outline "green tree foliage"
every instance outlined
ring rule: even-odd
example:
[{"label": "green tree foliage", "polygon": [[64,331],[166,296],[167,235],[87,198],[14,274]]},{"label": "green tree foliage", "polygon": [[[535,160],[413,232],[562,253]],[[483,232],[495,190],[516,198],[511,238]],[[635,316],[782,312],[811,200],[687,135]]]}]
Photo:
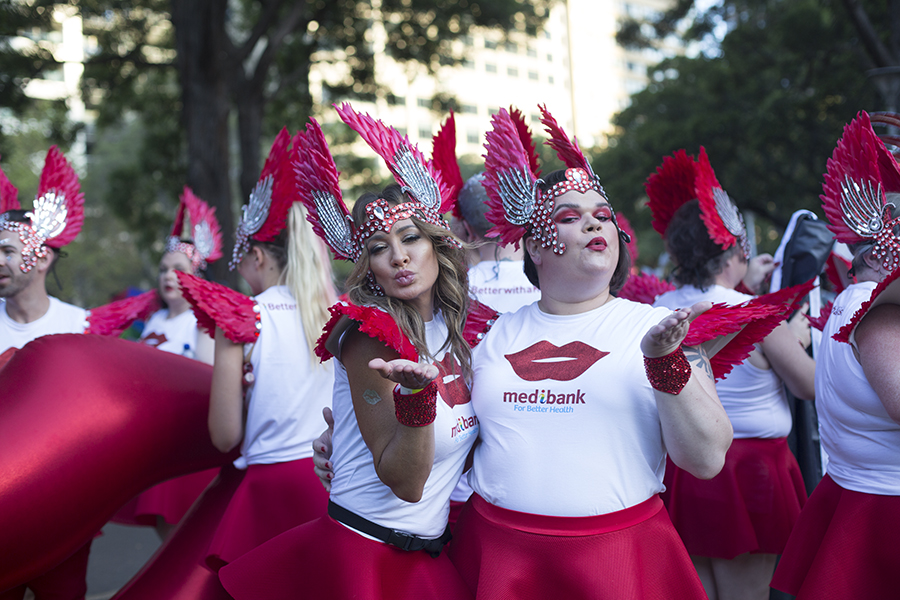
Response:
[{"label": "green tree foliage", "polygon": [[[116,213],[135,225],[141,221],[152,226],[171,213],[176,191],[184,181],[216,208],[229,245],[234,223],[232,213],[255,185],[268,145],[282,125],[297,130],[314,111],[308,75],[313,61],[333,61],[347,66],[344,80],[326,90],[326,104],[351,97],[370,98],[387,92],[379,88],[374,78],[376,24],[384,26],[385,52],[402,61],[416,61],[432,68],[464,59],[452,51],[451,42],[476,25],[534,32],[546,15],[551,0],[524,3],[520,0],[494,0],[482,4],[468,0],[384,0],[374,2],[355,0],[256,0],[171,2],[163,0],[85,0],[80,3],[87,33],[96,37],[99,50],[86,62],[85,97],[93,99],[103,124],[121,123],[124,117],[137,114],[142,123],[133,150],[134,161],[115,172],[107,197]],[[128,191],[142,207],[131,213],[121,204],[128,196]],[[233,160],[237,165],[238,194],[232,192]],[[159,194],[169,198],[168,202],[157,201]]]},{"label": "green tree foliage", "polygon": [[[658,236],[651,229],[642,184],[667,155],[682,147],[694,155],[705,146],[719,180],[741,209],[752,211],[761,218],[761,250],[772,251],[791,213],[800,208],[819,211],[822,174],[844,125],[860,110],[880,110],[883,106],[865,75],[865,51],[841,4],[834,0],[748,0],[733,3],[727,0],[711,12],[698,15],[689,27],[680,27],[690,39],[705,41],[710,51],[692,58],[680,57],[663,60],[650,74],[652,81],[615,120],[617,132],[595,163],[608,191],[641,234],[642,259],[652,260],[663,248]],[[657,31],[667,35],[680,29],[671,23],[658,28],[636,27],[647,39],[636,39],[634,24],[625,24],[619,39],[647,44]],[[728,29],[718,46],[709,45],[710,35],[717,25]],[[683,2],[673,14],[689,14]]]}]

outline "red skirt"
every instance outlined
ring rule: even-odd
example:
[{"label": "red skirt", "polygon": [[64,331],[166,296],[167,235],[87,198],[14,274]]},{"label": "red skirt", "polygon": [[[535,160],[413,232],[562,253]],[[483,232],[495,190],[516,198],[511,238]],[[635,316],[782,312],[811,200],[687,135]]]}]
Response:
[{"label": "red skirt", "polygon": [[746,553],[781,554],[807,497],[800,469],[784,438],[772,439],[735,439],[728,451],[722,471],[711,480],[700,480],[668,461],[665,479],[667,491],[663,496],[671,519],[690,555],[727,559]]},{"label": "red skirt", "polygon": [[329,517],[325,516],[284,533],[234,561],[219,571],[220,580],[229,594],[237,600],[294,600],[298,598],[376,600],[415,600],[433,598],[445,600],[470,600],[472,596],[445,553],[435,558],[424,552],[406,552],[395,547],[362,537]]},{"label": "red skirt", "polygon": [[178,523],[197,499],[219,472],[218,467],[171,479],[156,485],[143,492],[130,501],[117,512],[111,520],[117,523],[129,525],[157,526],[157,517],[162,517],[165,522],[173,525]]},{"label": "red skirt", "polygon": [[639,599],[644,600],[705,599],[706,595],[688,555],[670,522],[660,499],[655,496],[636,506],[610,514],[590,517],[551,517],[511,511],[492,505],[474,493],[460,516],[449,552],[450,556],[469,588],[480,599],[514,598],[518,600],[544,600],[548,598],[585,599]]},{"label": "red skirt", "polygon": [[243,479],[231,499],[211,539],[206,563],[215,570],[268,540],[292,528],[322,516],[327,512],[328,495],[314,472],[312,458],[282,463],[249,465]]},{"label": "red skirt", "polygon": [[898,570],[900,566],[896,544],[900,536],[900,496],[884,496],[846,490],[825,475],[812,494],[803,510],[785,549],[771,584],[773,588],[796,595],[798,600],[845,599],[854,598],[877,599],[898,597]]}]

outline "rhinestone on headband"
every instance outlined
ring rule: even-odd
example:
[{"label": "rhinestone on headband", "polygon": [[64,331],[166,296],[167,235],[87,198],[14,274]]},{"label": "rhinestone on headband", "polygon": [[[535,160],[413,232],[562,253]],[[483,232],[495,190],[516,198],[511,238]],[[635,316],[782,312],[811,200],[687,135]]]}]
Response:
[{"label": "rhinestone on headband", "polygon": [[191,262],[193,271],[195,275],[202,269],[206,268],[207,264],[197,247],[192,243],[183,241],[179,238],[175,236],[169,236],[166,241],[165,252],[168,253],[179,252],[185,254]]},{"label": "rhinestone on headband", "polygon": [[[366,221],[352,233],[352,243],[360,254],[367,239],[377,232],[382,231],[386,233],[390,232],[396,222],[411,217],[415,217],[430,224],[449,230],[449,226],[436,211],[417,201],[404,203],[392,206],[384,198],[379,198],[366,205]],[[451,236],[447,236],[447,241],[461,249],[461,244]]]},{"label": "rhinestone on headband", "polygon": [[49,251],[46,245],[47,240],[51,239],[61,234],[65,229],[67,224],[68,208],[64,195],[51,190],[35,200],[34,208],[30,211],[25,213],[25,217],[29,219],[30,223],[9,220],[8,215],[4,215],[0,220],[0,229],[8,230],[17,233],[23,245],[21,253],[22,259],[20,270],[24,273],[28,273],[36,264],[38,259],[46,257]]},{"label": "rhinestone on headband", "polygon": [[[571,191],[576,191],[583,194],[591,190],[595,190],[606,199],[605,192],[596,177],[581,168],[570,168],[565,170],[565,179],[555,184],[543,192],[538,192],[538,203],[527,222],[531,225],[532,235],[540,244],[543,248],[552,248],[554,253],[561,255],[566,251],[566,245],[558,241],[558,231],[556,225],[551,216],[555,207],[555,198]],[[613,222],[615,223],[614,211],[613,213]],[[619,235],[628,236],[624,232]]]}]

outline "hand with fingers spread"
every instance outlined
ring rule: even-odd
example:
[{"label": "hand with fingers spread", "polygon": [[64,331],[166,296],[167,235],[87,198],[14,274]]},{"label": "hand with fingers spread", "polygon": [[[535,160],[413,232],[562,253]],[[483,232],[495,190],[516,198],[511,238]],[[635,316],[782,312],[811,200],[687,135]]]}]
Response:
[{"label": "hand with fingers spread", "polygon": [[695,304],[691,307],[676,310],[647,332],[641,342],[641,349],[644,355],[649,358],[655,358],[668,355],[678,349],[688,332],[691,321],[711,307],[712,302],[704,301]]},{"label": "hand with fingers spread", "polygon": [[398,359],[387,361],[376,357],[369,362],[369,367],[379,373],[383,377],[390,380],[404,388],[415,390],[424,388],[439,376],[439,369],[432,364],[422,364],[403,359]]}]

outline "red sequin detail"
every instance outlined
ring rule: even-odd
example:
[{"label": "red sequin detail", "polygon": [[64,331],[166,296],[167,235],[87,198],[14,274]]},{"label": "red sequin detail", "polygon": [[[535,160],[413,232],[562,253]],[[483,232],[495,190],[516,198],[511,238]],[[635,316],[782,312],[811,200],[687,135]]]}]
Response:
[{"label": "red sequin detail", "polygon": [[651,386],[656,390],[675,395],[679,394],[687,384],[690,379],[692,370],[680,345],[679,348],[671,353],[662,357],[654,358],[644,357],[645,370]]},{"label": "red sequin detail", "polygon": [[433,423],[436,417],[436,408],[437,386],[433,381],[417,393],[408,395],[399,393],[399,385],[395,387],[393,392],[396,418],[400,424],[410,427],[422,427]]}]

